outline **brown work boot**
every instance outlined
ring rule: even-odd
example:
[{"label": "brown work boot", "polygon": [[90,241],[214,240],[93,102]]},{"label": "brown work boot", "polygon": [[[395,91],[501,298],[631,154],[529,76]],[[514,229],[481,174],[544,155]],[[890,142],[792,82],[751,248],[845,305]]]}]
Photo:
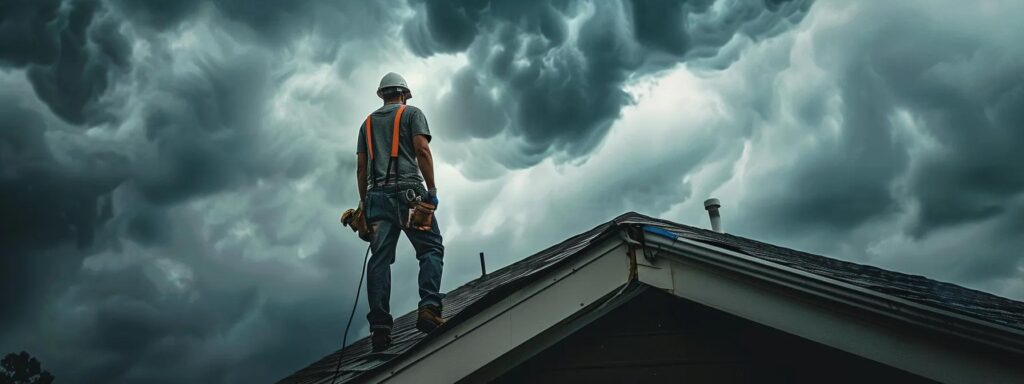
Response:
[{"label": "brown work boot", "polygon": [[391,338],[390,331],[385,329],[378,329],[372,331],[371,339],[373,352],[380,352],[386,350],[391,344],[392,339]]},{"label": "brown work boot", "polygon": [[445,323],[442,317],[440,308],[432,305],[424,305],[419,308],[416,328],[422,332],[426,333],[430,333],[443,324]]}]

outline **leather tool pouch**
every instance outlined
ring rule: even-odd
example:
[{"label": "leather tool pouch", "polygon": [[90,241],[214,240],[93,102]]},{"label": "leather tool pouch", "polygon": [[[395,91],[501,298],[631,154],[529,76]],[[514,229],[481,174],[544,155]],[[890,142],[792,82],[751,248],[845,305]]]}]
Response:
[{"label": "leather tool pouch", "polygon": [[432,228],[433,217],[436,206],[423,202],[414,202],[409,209],[408,224],[409,227],[417,230],[430,231]]},{"label": "leather tool pouch", "polygon": [[350,227],[355,232],[357,232],[359,238],[367,242],[371,241],[371,235],[372,233],[367,223],[363,209],[358,208],[356,209],[351,209],[347,210],[341,215],[341,220],[342,225]]}]

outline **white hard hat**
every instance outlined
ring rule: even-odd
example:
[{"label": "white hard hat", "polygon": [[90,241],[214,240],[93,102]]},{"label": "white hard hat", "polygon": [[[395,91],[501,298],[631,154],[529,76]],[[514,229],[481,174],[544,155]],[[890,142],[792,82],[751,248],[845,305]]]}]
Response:
[{"label": "white hard hat", "polygon": [[404,89],[406,95],[406,99],[411,99],[412,97],[411,92],[406,81],[402,76],[398,74],[393,72],[388,72],[381,80],[377,92],[378,97],[382,97],[381,91],[386,88],[394,87],[398,87]]}]

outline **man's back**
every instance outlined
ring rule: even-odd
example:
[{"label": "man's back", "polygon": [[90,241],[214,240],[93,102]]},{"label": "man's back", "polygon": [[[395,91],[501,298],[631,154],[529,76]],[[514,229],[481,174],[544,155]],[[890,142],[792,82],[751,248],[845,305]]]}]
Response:
[{"label": "man's back", "polygon": [[[419,108],[406,105],[404,110],[399,129],[398,156],[393,165],[398,183],[417,184],[424,182],[417,163],[413,139],[415,135],[423,135],[429,139],[430,133],[426,118]],[[370,114],[372,137],[373,160],[372,164],[368,164],[367,182],[371,184],[384,183],[391,149],[395,116],[400,104],[386,104]],[[366,152],[368,143],[366,141],[366,121],[364,120],[359,132],[357,152]]]}]

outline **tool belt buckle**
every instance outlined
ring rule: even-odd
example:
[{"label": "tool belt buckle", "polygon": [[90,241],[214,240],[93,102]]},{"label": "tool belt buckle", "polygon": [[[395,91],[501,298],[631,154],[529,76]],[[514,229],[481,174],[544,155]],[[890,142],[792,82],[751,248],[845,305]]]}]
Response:
[{"label": "tool belt buckle", "polygon": [[412,204],[420,200],[415,190],[411,189],[405,189],[404,194],[405,202]]}]

